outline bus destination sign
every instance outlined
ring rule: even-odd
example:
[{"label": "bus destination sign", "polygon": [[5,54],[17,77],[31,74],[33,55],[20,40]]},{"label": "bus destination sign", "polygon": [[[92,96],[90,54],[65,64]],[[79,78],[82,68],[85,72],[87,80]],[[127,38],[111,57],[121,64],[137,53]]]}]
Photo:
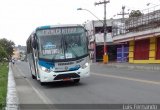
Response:
[{"label": "bus destination sign", "polygon": [[58,28],[54,29],[50,29],[40,30],[37,31],[37,35],[41,36],[46,35],[54,35],[67,34],[79,33],[83,32],[83,28]]}]

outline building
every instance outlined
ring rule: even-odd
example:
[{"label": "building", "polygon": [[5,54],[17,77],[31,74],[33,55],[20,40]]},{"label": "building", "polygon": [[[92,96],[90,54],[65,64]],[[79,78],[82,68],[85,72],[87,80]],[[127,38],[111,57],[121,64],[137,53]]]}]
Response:
[{"label": "building", "polygon": [[[91,59],[95,62],[101,62],[103,61],[104,47],[104,31],[103,22],[105,21],[101,20],[102,21],[98,20],[91,20],[93,21],[89,21],[85,23],[85,27],[88,31],[88,34],[90,46],[90,55]],[[112,29],[113,21],[118,21],[121,19],[114,20],[116,19],[108,19],[107,21],[106,19],[107,28],[106,43],[107,51],[110,63],[112,61],[117,61],[117,48],[119,45],[120,44],[115,44],[113,43],[112,34]]]},{"label": "building", "polygon": [[114,23],[116,24],[113,29],[114,33],[113,38],[114,43],[124,43],[129,44],[129,63],[160,63],[160,6],[159,9],[158,9],[154,7],[153,8],[158,10],[149,9],[144,11],[142,15],[137,17],[131,17],[127,19],[126,19],[124,23],[120,22],[118,23]]},{"label": "building", "polygon": [[20,58],[19,52],[17,48],[15,48],[14,47],[13,52],[12,58],[17,60],[18,59]]},{"label": "building", "polygon": [[18,46],[14,48],[12,59],[13,58],[16,60],[24,60],[26,51],[26,46],[24,46],[18,45]]}]

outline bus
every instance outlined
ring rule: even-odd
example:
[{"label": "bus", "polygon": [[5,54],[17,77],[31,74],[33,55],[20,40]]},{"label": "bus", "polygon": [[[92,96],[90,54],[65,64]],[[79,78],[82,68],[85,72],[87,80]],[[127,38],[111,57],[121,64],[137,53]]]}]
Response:
[{"label": "bus", "polygon": [[41,85],[42,85],[47,82],[66,81],[74,81],[72,82],[77,83],[79,82],[81,78],[89,77],[90,75],[89,53],[88,48],[88,40],[86,35],[86,31],[84,27],[80,25],[56,25],[52,26],[42,26],[35,29],[31,34],[27,40],[26,44],[27,46],[27,57],[31,74],[33,79],[35,79],[39,80]]}]

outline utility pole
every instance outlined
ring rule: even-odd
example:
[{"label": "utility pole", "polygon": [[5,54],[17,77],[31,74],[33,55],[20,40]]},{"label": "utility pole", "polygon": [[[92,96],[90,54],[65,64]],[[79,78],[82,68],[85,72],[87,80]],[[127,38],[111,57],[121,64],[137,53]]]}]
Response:
[{"label": "utility pole", "polygon": [[124,24],[125,19],[124,21],[125,15],[128,15],[130,13],[125,13],[125,6],[122,6],[122,12],[116,15],[122,15],[122,21]]},{"label": "utility pole", "polygon": [[107,46],[106,41],[107,30],[106,26],[107,28],[106,19],[106,4],[110,2],[109,0],[108,1],[104,0],[103,2],[99,2],[97,3],[96,1],[95,5],[105,4],[104,5],[104,24],[103,22],[104,30],[104,52],[103,59],[103,63],[108,63],[108,58],[107,49],[106,44]]},{"label": "utility pole", "polygon": [[[121,28],[121,32],[124,33],[125,33],[125,23],[124,25],[125,21],[125,15],[128,15],[130,13],[126,13],[125,10],[125,6],[122,6],[122,12],[116,15],[122,15],[122,20],[121,21],[123,24]],[[122,51],[124,51],[124,46],[125,45],[121,44]],[[124,54],[122,52],[122,58],[124,58]]]}]

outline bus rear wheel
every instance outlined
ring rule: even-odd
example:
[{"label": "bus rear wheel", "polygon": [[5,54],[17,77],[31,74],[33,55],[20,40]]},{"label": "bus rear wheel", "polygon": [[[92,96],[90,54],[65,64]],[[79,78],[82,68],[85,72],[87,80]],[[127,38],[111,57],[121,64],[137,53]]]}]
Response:
[{"label": "bus rear wheel", "polygon": [[35,79],[36,78],[32,73],[32,79]]},{"label": "bus rear wheel", "polygon": [[74,83],[79,83],[80,79],[74,79]]},{"label": "bus rear wheel", "polygon": [[44,82],[40,82],[40,85],[43,86],[46,84]]}]

